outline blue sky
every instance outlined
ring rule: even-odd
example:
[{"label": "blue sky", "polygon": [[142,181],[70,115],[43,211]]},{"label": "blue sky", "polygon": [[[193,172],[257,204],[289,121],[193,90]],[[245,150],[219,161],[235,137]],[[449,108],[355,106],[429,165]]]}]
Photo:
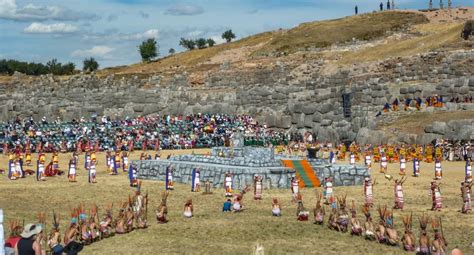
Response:
[{"label": "blue sky", "polygon": [[[220,43],[223,40],[219,36],[227,29],[232,29],[238,38],[265,31],[281,28],[291,28],[303,22],[335,18],[352,15],[357,3],[360,13],[375,11],[381,1],[375,0],[223,0],[206,0],[184,1],[157,0],[0,0],[0,58],[12,58],[27,61],[45,62],[55,57],[62,62],[74,62],[78,68],[82,68],[82,60],[87,57],[95,57],[103,67],[131,64],[141,61],[136,47],[142,41],[152,36],[158,41],[161,56],[165,56],[171,47],[178,51],[184,50],[178,44],[180,37],[193,38],[213,38]],[[414,9],[427,8],[428,0],[395,0],[398,9]],[[473,0],[453,0],[454,6],[473,6]],[[437,5],[439,0],[433,0]]]}]

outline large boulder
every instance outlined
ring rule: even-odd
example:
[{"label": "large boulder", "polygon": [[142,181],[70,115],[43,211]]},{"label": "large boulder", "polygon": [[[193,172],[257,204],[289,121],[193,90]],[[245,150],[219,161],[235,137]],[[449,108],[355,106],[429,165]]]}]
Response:
[{"label": "large boulder", "polygon": [[444,122],[435,121],[430,125],[428,126],[431,128],[425,128],[425,132],[429,133],[440,134],[438,135],[443,135],[446,133],[447,129],[447,124]]}]

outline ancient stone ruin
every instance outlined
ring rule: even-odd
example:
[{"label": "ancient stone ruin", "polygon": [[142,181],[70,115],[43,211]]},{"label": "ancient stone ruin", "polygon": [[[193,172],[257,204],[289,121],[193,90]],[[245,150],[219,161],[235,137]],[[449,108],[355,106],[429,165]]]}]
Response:
[{"label": "ancient stone ruin", "polygon": [[[289,159],[287,156],[275,154],[273,148],[252,147],[248,146],[243,148],[241,139],[234,139],[234,147],[213,147],[210,155],[195,155],[193,154],[174,156],[166,160],[151,160],[135,161],[131,163],[138,169],[138,179],[165,180],[167,167],[170,166],[174,169],[174,181],[180,183],[191,183],[193,169],[199,169],[201,181],[209,180],[216,187],[223,187],[226,172],[233,174],[233,184],[235,188],[243,188],[246,184],[251,185],[255,175],[259,175],[263,177],[265,187],[270,188],[290,188],[290,178],[296,175],[295,169],[285,167],[282,161]],[[357,185],[362,185],[364,177],[370,176],[367,167],[330,164],[327,161],[319,159],[307,160],[311,166],[312,170],[321,181],[330,176],[334,178],[334,185],[338,186]],[[290,158],[293,160],[303,160],[300,158]]]}]

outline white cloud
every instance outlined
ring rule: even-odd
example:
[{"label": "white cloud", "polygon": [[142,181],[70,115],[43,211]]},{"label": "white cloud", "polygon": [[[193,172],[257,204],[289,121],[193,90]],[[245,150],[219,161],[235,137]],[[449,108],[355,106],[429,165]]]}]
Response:
[{"label": "white cloud", "polygon": [[117,34],[115,30],[108,31],[104,33],[100,34],[90,34],[84,35],[83,39],[86,40],[114,40],[118,41],[122,40],[129,41],[137,41],[152,38],[157,38],[159,34],[159,30],[157,29],[149,29],[149,30],[139,33],[123,33]]},{"label": "white cloud", "polygon": [[16,0],[0,0],[0,19],[14,20],[19,21],[32,21],[55,20],[60,20],[64,21],[68,20],[73,21],[84,19],[91,20],[95,20],[99,18],[97,15],[73,10],[58,6],[43,6],[32,4],[28,4],[22,7],[17,6]]},{"label": "white cloud", "polygon": [[78,28],[75,26],[70,24],[60,23],[50,24],[46,24],[34,22],[24,29],[25,34],[26,33],[39,34],[70,34],[78,31]]},{"label": "white cloud", "polygon": [[209,37],[214,40],[216,43],[217,44],[221,44],[226,42],[226,40],[221,37],[223,36],[216,35],[214,36]]},{"label": "white cloud", "polygon": [[204,9],[200,6],[196,5],[179,3],[172,6],[165,11],[165,14],[170,15],[180,16],[187,15],[198,15],[203,13]]},{"label": "white cloud", "polygon": [[104,59],[105,58],[110,58],[109,52],[110,53],[116,49],[107,46],[101,45],[97,45],[99,46],[95,46],[90,49],[78,50],[72,51],[71,56],[75,57],[79,57],[83,58],[88,57],[96,57]]},{"label": "white cloud", "polygon": [[191,37],[193,38],[198,37],[204,34],[205,34],[205,32],[201,30],[195,30],[187,33],[187,37]]}]

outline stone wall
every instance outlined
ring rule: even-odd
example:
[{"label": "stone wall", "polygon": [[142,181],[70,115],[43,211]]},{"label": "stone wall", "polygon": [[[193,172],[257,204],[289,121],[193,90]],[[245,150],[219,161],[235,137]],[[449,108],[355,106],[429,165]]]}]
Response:
[{"label": "stone wall", "polygon": [[[148,179],[164,181],[166,174],[166,168],[171,164],[174,169],[174,178],[175,182],[180,183],[190,184],[192,180],[192,170],[199,167],[201,175],[201,181],[204,182],[207,180],[211,181],[214,187],[223,187],[225,175],[228,171],[234,175],[233,181],[234,189],[243,188],[246,184],[253,185],[253,176],[258,175],[263,177],[265,187],[272,188],[290,188],[290,179],[296,173],[293,169],[282,167],[250,167],[215,164],[204,162],[197,162],[173,160],[152,160],[150,161],[133,161],[132,164],[138,169],[139,175],[139,179]],[[338,165],[327,164],[320,160],[309,160],[310,163],[319,179],[323,182],[326,177],[333,177],[335,186],[343,186],[362,185],[364,178],[369,176],[368,168],[362,166]]]},{"label": "stone wall", "polygon": [[283,167],[257,167],[259,168],[252,167],[234,166],[213,164],[197,162],[166,160],[153,160],[151,161],[135,161],[131,163],[138,168],[139,174],[139,179],[151,179],[164,181],[166,174],[166,168],[171,164],[174,169],[174,178],[175,182],[180,183],[190,184],[192,180],[192,172],[194,168],[199,168],[201,176],[200,178],[202,182],[208,180],[212,183],[214,187],[223,187],[226,172],[233,174],[233,185],[234,189],[238,189],[243,188],[246,184],[253,185],[253,178],[256,174],[262,176],[266,187],[277,188],[289,188],[291,176],[294,175],[294,170]]},{"label": "stone wall", "polygon": [[[454,96],[474,95],[474,66],[472,62],[474,58],[474,50],[453,52],[436,52],[404,58],[391,59],[366,67],[356,66],[340,70],[334,74],[323,74],[320,70],[324,62],[308,62],[302,72],[298,71],[301,67],[282,62],[250,70],[232,69],[225,69],[205,75],[202,85],[195,87],[189,82],[189,74],[180,73],[166,79],[159,74],[143,79],[137,77],[116,79],[112,75],[102,80],[93,75],[76,75],[67,80],[60,80],[52,76],[43,76],[31,82],[15,78],[11,84],[0,85],[0,120],[11,120],[18,115],[29,116],[39,119],[43,116],[50,118],[57,116],[68,119],[95,114],[121,117],[154,114],[214,113],[249,114],[271,127],[304,131],[311,130],[316,134],[318,140],[336,142],[340,140],[353,140],[357,138],[361,129],[373,130],[378,121],[375,116],[386,102],[391,102],[396,98],[402,99],[429,96],[433,94],[441,95],[448,99]],[[342,97],[343,92],[351,93],[352,101],[352,118],[343,118]],[[369,135],[376,138],[377,142],[382,142],[383,136]]]}]

